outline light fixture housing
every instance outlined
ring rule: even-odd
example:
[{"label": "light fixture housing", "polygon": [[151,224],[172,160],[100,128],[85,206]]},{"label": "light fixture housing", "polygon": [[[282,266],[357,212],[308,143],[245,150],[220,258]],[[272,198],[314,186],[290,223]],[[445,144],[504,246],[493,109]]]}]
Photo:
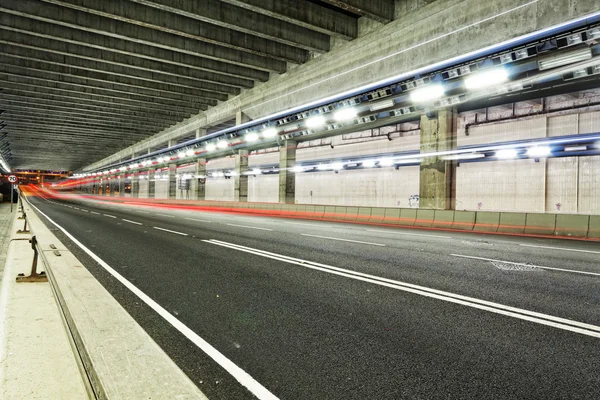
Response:
[{"label": "light fixture housing", "polygon": [[195,152],[193,151],[195,150],[190,149],[185,152],[186,156],[193,156]]},{"label": "light fixture housing", "polygon": [[482,89],[490,87],[501,84],[507,81],[509,77],[508,72],[505,68],[495,68],[493,69],[485,70],[467,77],[464,82],[466,88],[470,90],[475,90]]},{"label": "light fixture housing", "polygon": [[366,168],[371,168],[375,167],[376,163],[376,161],[374,160],[365,160],[363,161],[362,162],[362,166]]},{"label": "light fixture housing", "polygon": [[216,146],[214,143],[208,143],[206,146],[206,150],[208,151],[212,151],[216,150],[217,147]]},{"label": "light fixture housing", "polygon": [[551,148],[547,146],[534,146],[528,148],[526,153],[528,157],[538,158],[547,157],[552,154],[551,153]]},{"label": "light fixture housing", "polygon": [[396,104],[395,103],[394,100],[390,100],[392,99],[376,103],[371,105],[370,107],[370,111],[377,111],[392,107]]},{"label": "light fixture housing", "polygon": [[264,129],[261,133],[263,138],[272,138],[276,137],[278,133],[277,129],[273,128],[266,128],[268,129]]},{"label": "light fixture housing", "polygon": [[317,115],[307,119],[305,122],[306,127],[310,129],[317,129],[322,127],[325,125],[326,121],[325,117],[321,115]]},{"label": "light fixture housing", "polygon": [[217,143],[217,147],[220,149],[225,149],[229,146],[228,145],[227,141],[223,140],[221,140]]},{"label": "light fixture housing", "polygon": [[518,154],[516,149],[503,149],[495,152],[495,157],[499,159],[512,159],[516,158]]},{"label": "light fixture housing", "polygon": [[394,160],[391,158],[383,158],[379,160],[379,165],[383,167],[389,167],[394,165]]},{"label": "light fixture housing", "polygon": [[333,116],[336,121],[341,122],[347,121],[351,120],[356,117],[358,113],[355,107],[347,107],[343,108],[336,111]]},{"label": "light fixture housing", "polygon": [[415,90],[411,92],[410,97],[413,102],[418,103],[429,102],[441,98],[445,93],[444,87],[440,84],[433,84]]},{"label": "light fixture housing", "polygon": [[258,140],[259,139],[259,135],[257,133],[251,132],[252,133],[247,133],[244,137],[247,143],[248,142],[254,142]]},{"label": "light fixture housing", "polygon": [[588,60],[592,58],[592,53],[591,48],[587,47],[569,51],[559,52],[555,54],[551,54],[542,58],[538,62],[538,69],[542,71],[566,65],[582,61]]},{"label": "light fixture housing", "polygon": [[292,169],[294,173],[300,173],[304,172],[304,167],[299,165],[295,166],[294,165],[293,169]]}]

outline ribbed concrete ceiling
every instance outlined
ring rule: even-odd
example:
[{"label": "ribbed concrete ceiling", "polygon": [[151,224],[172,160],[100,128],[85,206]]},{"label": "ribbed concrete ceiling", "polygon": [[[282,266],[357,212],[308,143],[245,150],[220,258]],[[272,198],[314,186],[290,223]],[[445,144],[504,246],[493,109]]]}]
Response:
[{"label": "ribbed concrete ceiling", "polygon": [[268,80],[272,73],[284,73],[290,65],[302,64],[315,55],[329,51],[331,37],[352,41],[358,35],[358,18],[363,17],[386,23],[394,17],[394,0],[65,0],[1,0],[0,5],[0,95],[0,150],[13,169],[33,169],[73,170],[109,155],[201,111],[234,97],[242,91]]}]

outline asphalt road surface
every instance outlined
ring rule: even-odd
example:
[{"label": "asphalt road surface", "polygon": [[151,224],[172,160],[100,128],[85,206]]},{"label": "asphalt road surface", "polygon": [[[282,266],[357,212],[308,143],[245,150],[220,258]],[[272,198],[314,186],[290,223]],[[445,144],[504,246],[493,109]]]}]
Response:
[{"label": "asphalt road surface", "polygon": [[[134,203],[112,204],[108,201],[30,197],[30,202],[196,334],[185,336],[126,288],[52,224],[57,235],[203,391],[212,399],[432,399],[600,399],[600,243],[394,228],[151,207]],[[200,337],[211,349],[198,342]]]}]

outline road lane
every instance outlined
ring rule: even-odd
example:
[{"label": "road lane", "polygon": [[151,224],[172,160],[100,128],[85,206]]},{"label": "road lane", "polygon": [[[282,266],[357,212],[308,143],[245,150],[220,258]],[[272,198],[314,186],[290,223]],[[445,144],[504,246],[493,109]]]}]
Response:
[{"label": "road lane", "polygon": [[[415,398],[480,397],[491,385],[499,397],[527,397],[528,392],[544,398],[576,393],[589,396],[598,388],[592,372],[598,367],[598,343],[573,334],[489,314],[412,295],[402,295],[362,282],[354,282],[301,268],[288,268],[275,260],[202,246],[200,239],[218,239],[268,250],[274,248],[289,256],[299,252],[312,260],[342,266],[352,261],[352,268],[388,277],[405,276],[415,283],[421,280],[436,288],[452,287],[493,297],[511,287],[518,304],[527,304],[526,298],[544,292],[544,297],[531,302],[538,307],[546,301],[558,303],[565,298],[576,298],[576,308],[591,308],[580,313],[592,321],[597,315],[597,297],[585,293],[598,288],[597,284],[563,277],[530,277],[506,273],[493,267],[485,270],[473,267],[472,260],[451,263],[445,249],[487,249],[489,243],[465,244],[459,239],[443,247],[441,238],[411,238],[400,242],[389,239],[393,247],[367,252],[364,246],[348,243],[314,243],[300,236],[306,227],[275,232],[237,230],[222,223],[185,222],[164,217],[159,226],[191,234],[188,238],[161,232],[144,232],[151,221],[158,226],[155,216],[135,216],[145,227],[122,224],[110,219],[56,206],[69,214],[55,216],[94,245],[111,263],[122,264],[125,259],[142,261],[140,265],[123,268],[124,272],[195,331],[207,335],[207,339],[282,398]],[[113,214],[125,217],[130,211],[114,206]],[[227,216],[212,214],[211,219],[228,220]],[[457,236],[472,242],[475,235]],[[336,236],[347,230],[335,227]],[[583,263],[590,254],[580,254]],[[550,388],[540,387],[545,381]]]}]

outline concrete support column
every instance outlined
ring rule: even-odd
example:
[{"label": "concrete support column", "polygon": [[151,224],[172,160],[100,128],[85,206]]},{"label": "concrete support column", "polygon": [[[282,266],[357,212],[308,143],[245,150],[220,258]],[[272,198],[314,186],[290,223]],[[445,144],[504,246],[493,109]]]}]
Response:
[{"label": "concrete support column", "polygon": [[148,198],[154,198],[155,196],[155,170],[149,170],[147,175],[148,179]]},{"label": "concrete support column", "polygon": [[205,136],[206,136],[207,132],[207,130],[203,128],[197,128],[195,132],[195,137],[198,138]]},{"label": "concrete support column", "polygon": [[168,175],[168,199],[176,199],[177,187],[177,165],[175,164],[169,164]]},{"label": "concrete support column", "polygon": [[130,176],[131,181],[131,197],[134,198],[138,198],[139,196],[139,176],[136,172]]},{"label": "concrete support column", "polygon": [[111,197],[115,195],[115,186],[119,185],[118,184],[118,178],[117,178],[113,176],[108,181],[107,188],[108,192],[107,194],[111,196]]},{"label": "concrete support column", "polygon": [[296,142],[287,140],[280,149],[279,180],[279,203],[295,204],[295,178],[296,174],[293,170],[296,164],[296,156],[297,144]]},{"label": "concrete support column", "polygon": [[248,177],[247,173],[248,169],[248,152],[245,150],[241,150],[236,154],[235,161],[234,191],[234,201],[243,202],[248,202]]},{"label": "concrete support column", "polygon": [[125,195],[125,175],[120,175],[119,178],[119,197],[124,197]]},{"label": "concrete support column", "polygon": [[191,185],[191,190],[195,192],[198,200],[205,200],[206,196],[206,173],[207,159],[198,159],[196,164],[195,175],[195,179],[192,180]]},{"label": "concrete support column", "polygon": [[[456,163],[452,161],[447,161],[437,157],[423,157],[420,166],[420,175],[419,208],[449,210],[455,208],[455,181]],[[452,150],[456,148],[456,120],[455,113],[451,110],[441,110],[436,117],[430,118],[424,114],[421,118],[420,153],[427,153]]]}]

